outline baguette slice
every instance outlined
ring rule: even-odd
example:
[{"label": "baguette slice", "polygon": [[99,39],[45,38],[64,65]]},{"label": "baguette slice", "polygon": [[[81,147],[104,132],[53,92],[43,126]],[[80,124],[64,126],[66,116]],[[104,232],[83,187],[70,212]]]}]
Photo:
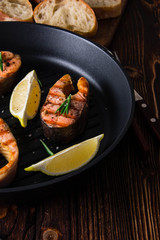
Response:
[{"label": "baguette slice", "polygon": [[101,19],[117,17],[121,15],[122,4],[122,0],[85,0],[85,1],[94,11],[96,15],[97,19]]},{"label": "baguette slice", "polygon": [[[27,0],[0,0],[0,15],[2,20],[0,21],[19,21],[32,22],[33,20],[33,13],[32,4]],[[8,15],[8,19],[7,17]]]},{"label": "baguette slice", "polygon": [[10,17],[2,11],[0,9],[0,21],[19,21],[19,19]]},{"label": "baguette slice", "polygon": [[34,19],[36,23],[46,24],[59,27],[65,29],[75,32],[84,36],[92,36],[96,34],[98,26],[97,20],[94,12],[92,8],[86,3],[82,0],[44,0],[44,1],[37,5],[34,10]]}]

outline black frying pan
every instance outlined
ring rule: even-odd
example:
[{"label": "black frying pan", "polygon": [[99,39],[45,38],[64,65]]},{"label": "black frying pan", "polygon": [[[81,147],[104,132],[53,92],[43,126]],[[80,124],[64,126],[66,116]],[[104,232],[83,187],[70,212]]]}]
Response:
[{"label": "black frying pan", "polygon": [[68,146],[63,145],[59,146],[54,146],[51,142],[44,138],[41,126],[39,114],[32,120],[28,122],[27,128],[23,129],[20,125],[18,120],[12,117],[9,111],[9,104],[11,92],[0,98],[0,115],[8,124],[17,140],[20,152],[18,171],[15,179],[9,187],[0,189],[0,198],[4,198],[15,197],[19,195],[28,197],[29,193],[36,194],[43,194],[43,191],[48,190],[59,183],[63,183],[68,180],[90,168],[106,157],[116,146],[120,141],[126,132],[131,122],[134,106],[133,92],[129,81],[123,69],[111,56],[107,50],[82,37],[65,30],[48,26],[31,23],[7,22],[0,22],[0,29],[1,34],[0,41],[0,50],[8,50],[20,54],[22,58],[21,79],[30,71],[35,69],[39,78],[43,84],[42,93],[41,106],[43,104],[49,89],[57,80],[65,74],[69,73],[74,81],[75,85],[79,77],[83,76],[87,78],[90,84],[91,93],[89,115],[86,129],[83,134],[79,137],[72,144],[79,142],[104,132],[104,138],[97,156],[89,163],[78,170],[63,176],[55,177],[50,177],[38,172],[29,173],[24,171],[24,168],[48,156],[39,139],[43,139],[54,153]]}]

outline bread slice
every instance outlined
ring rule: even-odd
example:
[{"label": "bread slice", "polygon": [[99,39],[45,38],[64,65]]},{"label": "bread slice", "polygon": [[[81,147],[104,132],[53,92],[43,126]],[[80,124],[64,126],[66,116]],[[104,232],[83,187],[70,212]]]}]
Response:
[{"label": "bread slice", "polygon": [[95,12],[97,19],[101,19],[117,17],[121,15],[122,7],[122,0],[85,0],[86,3],[90,5],[90,6]]},{"label": "bread slice", "polygon": [[6,16],[3,21],[11,21],[13,18],[13,21],[24,21],[28,22],[33,21],[33,13],[32,4],[27,0],[0,0],[0,5],[1,17],[3,12],[3,17],[4,15],[8,16],[8,20]]},{"label": "bread slice", "polygon": [[2,11],[0,9],[0,21],[19,21],[19,19],[10,17]]},{"label": "bread slice", "polygon": [[59,27],[65,29],[75,32],[84,36],[92,36],[96,34],[98,26],[97,20],[94,12],[92,8],[86,3],[82,0],[44,0],[44,1],[37,5],[34,10],[34,19],[36,23],[46,24]]}]

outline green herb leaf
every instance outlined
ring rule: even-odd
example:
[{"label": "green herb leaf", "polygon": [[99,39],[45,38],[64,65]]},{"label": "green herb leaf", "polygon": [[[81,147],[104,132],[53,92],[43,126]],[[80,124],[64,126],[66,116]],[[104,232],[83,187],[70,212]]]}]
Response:
[{"label": "green herb leaf", "polygon": [[71,93],[68,98],[68,99],[65,111],[66,113],[67,115],[69,111],[69,107],[71,99]]},{"label": "green herb leaf", "polygon": [[3,70],[3,66],[2,53],[0,51],[0,68],[2,72]]},{"label": "green herb leaf", "polygon": [[54,154],[43,141],[40,139],[40,141],[46,150],[48,154],[52,156],[53,154],[54,156]]},{"label": "green herb leaf", "polygon": [[41,83],[40,79],[38,79],[39,84],[42,88],[42,81]]},{"label": "green herb leaf", "polygon": [[68,114],[69,110],[69,108],[71,100],[71,93],[67,98],[60,106],[56,111],[55,113],[59,112],[61,112],[59,113],[64,115],[65,113]]}]

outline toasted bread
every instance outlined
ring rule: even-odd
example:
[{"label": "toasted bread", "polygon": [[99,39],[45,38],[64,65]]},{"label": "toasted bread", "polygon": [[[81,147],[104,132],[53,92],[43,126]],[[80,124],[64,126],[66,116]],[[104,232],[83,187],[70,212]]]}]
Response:
[{"label": "toasted bread", "polygon": [[19,21],[19,19],[10,17],[2,11],[0,9],[0,21]]},{"label": "toasted bread", "polygon": [[32,4],[27,0],[13,0],[15,1],[9,0],[0,0],[0,15],[2,20],[0,21],[22,21],[29,22],[33,21],[33,13]]},{"label": "toasted bread", "polygon": [[36,23],[46,24],[59,27],[65,29],[75,32],[84,36],[92,36],[96,34],[98,26],[97,20],[94,12],[92,8],[86,3],[82,0],[44,0],[44,1],[37,5],[34,10],[34,19]]}]

